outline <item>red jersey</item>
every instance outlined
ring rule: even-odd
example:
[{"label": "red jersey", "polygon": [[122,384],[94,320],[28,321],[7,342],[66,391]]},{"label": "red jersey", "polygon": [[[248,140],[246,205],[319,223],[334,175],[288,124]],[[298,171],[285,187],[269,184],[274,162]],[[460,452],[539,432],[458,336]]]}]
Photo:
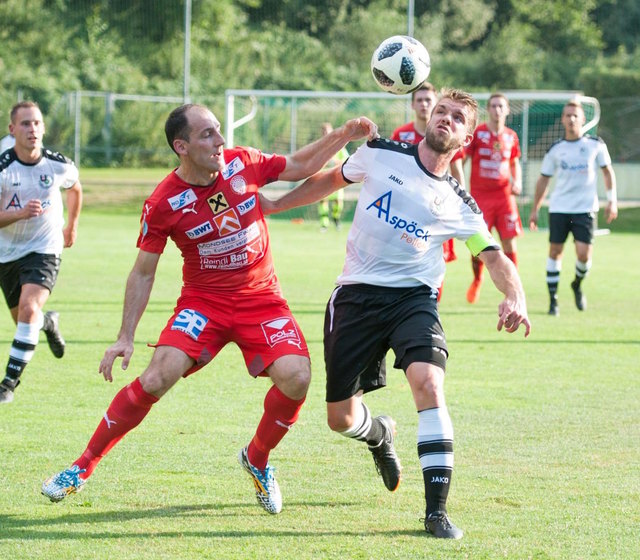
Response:
[{"label": "red jersey", "polygon": [[[425,137],[416,130],[413,122],[410,122],[395,129],[390,138],[392,140],[409,143],[410,144],[417,144]],[[463,149],[459,149],[454,155],[451,162],[453,162],[464,157],[464,153]]]},{"label": "red jersey", "polygon": [[141,219],[141,230],[137,243],[140,250],[162,254],[169,236],[181,252],[183,260],[183,293],[219,292],[240,294],[271,287],[279,290],[270,249],[267,227],[258,199],[258,189],[277,179],[286,166],[285,156],[264,154],[253,148],[232,148],[224,151],[225,169],[220,172],[212,185],[199,186],[186,183],[173,171],[156,188],[145,202]]},{"label": "red jersey", "polygon": [[486,123],[481,123],[474,132],[473,138],[469,146],[465,147],[465,155],[471,158],[470,193],[474,196],[486,194],[494,195],[501,191],[507,196],[511,196],[510,165],[513,160],[521,157],[521,153],[517,134],[511,129],[505,127],[504,131],[499,134],[494,134],[488,127]]}]

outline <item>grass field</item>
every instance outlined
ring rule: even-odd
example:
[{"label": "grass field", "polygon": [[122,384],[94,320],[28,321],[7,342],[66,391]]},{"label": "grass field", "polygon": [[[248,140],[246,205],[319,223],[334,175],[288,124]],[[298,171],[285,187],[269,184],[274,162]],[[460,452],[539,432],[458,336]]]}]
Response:
[{"label": "grass field", "polygon": [[[447,398],[456,433],[456,463],[449,503],[450,516],[466,533],[462,541],[444,542],[427,537],[419,519],[424,516],[423,484],[415,447],[417,420],[409,388],[401,372],[389,369],[388,387],[366,399],[374,414],[389,413],[398,421],[397,449],[405,468],[402,486],[393,494],[386,491],[364,446],[331,433],[325,424],[322,325],[324,306],[343,261],[346,231],[319,233],[314,223],[271,222],[273,252],[284,291],[306,335],[312,355],[314,376],[309,396],[298,423],[272,456],[284,497],[283,513],[271,517],[256,505],[252,485],[235,460],[237,451],[250,440],[260,416],[267,380],[252,380],[244,369],[239,351],[231,345],[206,369],[180,383],[156,405],[143,424],[124,439],[100,465],[81,493],[55,505],[40,495],[41,480],[70,464],[81,452],[116,391],[140,373],[152,355],[149,347],[169,316],[179,291],[180,257],[173,247],[162,258],[150,304],[138,328],[136,352],[128,371],[117,370],[114,384],[105,383],[96,371],[103,352],[118,333],[125,278],[135,258],[138,215],[88,210],[82,216],[77,246],[65,252],[59,282],[46,308],[61,311],[61,327],[69,345],[64,359],[55,360],[42,339],[13,403],[0,408],[0,559],[196,559],[200,558],[481,559],[630,559],[639,557],[640,497],[640,295],[640,235],[616,233],[596,239],[594,266],[585,286],[590,308],[582,314],[575,309],[570,288],[574,258],[569,245],[561,278],[559,317],[548,317],[545,279],[546,233],[528,233],[519,241],[520,266],[534,329],[530,337],[495,332],[498,291],[485,283],[479,303],[470,307],[463,298],[471,276],[467,250],[457,243],[459,260],[448,265],[441,311],[451,354],[446,383]],[[14,330],[7,311],[0,327],[0,342],[5,360]]]}]

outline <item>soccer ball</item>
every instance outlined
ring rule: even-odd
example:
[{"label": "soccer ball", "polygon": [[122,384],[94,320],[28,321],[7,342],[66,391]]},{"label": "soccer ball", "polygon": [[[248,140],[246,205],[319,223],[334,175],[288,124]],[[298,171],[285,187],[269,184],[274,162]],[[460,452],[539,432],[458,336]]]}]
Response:
[{"label": "soccer ball", "polygon": [[410,93],[419,88],[428,77],[430,72],[430,59],[427,49],[418,41],[412,37],[396,35],[386,39],[375,49],[371,61],[371,71],[376,82],[380,88],[393,94],[400,95]]}]

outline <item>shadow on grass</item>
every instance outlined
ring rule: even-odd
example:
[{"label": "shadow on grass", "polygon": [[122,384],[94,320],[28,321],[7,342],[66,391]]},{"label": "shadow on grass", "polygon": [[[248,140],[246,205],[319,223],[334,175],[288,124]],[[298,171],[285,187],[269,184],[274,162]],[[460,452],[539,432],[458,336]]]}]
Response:
[{"label": "shadow on grass", "polygon": [[[171,531],[153,530],[141,532],[138,525],[132,524],[130,533],[123,531],[122,527],[113,531],[90,531],[79,527],[76,531],[68,529],[70,525],[98,524],[102,523],[119,524],[149,519],[167,518],[175,521],[196,516],[201,517],[208,512],[213,512],[212,517],[228,516],[239,517],[246,515],[246,510],[256,511],[256,504],[246,504],[228,503],[175,506],[161,508],[105,511],[98,513],[87,513],[79,511],[48,518],[41,516],[29,518],[16,515],[0,514],[0,541],[13,539],[74,540],[81,535],[83,539],[131,538],[135,539],[146,538],[151,534],[156,538],[197,537],[206,538],[219,537],[237,538],[294,537],[351,536],[362,537],[363,530],[348,531],[343,529],[325,531],[321,530],[289,530],[273,529],[257,530],[256,523],[251,523],[251,528],[244,530],[223,530],[195,531],[181,530]],[[296,509],[339,507],[356,505],[356,502],[293,502],[287,505],[289,516],[296,516]],[[414,535],[424,539],[425,534],[424,530],[401,530],[376,531],[370,536],[381,535],[391,536]],[[57,531],[57,526],[65,527]],[[265,520],[271,517],[264,514]],[[33,530],[39,527],[44,530]]]}]

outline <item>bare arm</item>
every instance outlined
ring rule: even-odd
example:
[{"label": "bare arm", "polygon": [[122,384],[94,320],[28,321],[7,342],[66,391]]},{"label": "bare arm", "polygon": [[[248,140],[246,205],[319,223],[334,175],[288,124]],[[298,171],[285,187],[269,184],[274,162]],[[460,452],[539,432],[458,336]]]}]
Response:
[{"label": "bare arm", "polygon": [[28,201],[24,207],[16,211],[8,211],[4,210],[0,211],[0,229],[20,220],[27,219],[38,216],[43,213],[41,202],[39,199],[33,199]]},{"label": "bare arm", "polygon": [[520,160],[520,158],[515,158],[511,160],[510,165],[511,177],[512,181],[511,186],[511,191],[513,195],[520,195],[522,192],[522,170]]},{"label": "bare arm", "polygon": [[140,250],[136,260],[127,280],[123,309],[122,323],[116,342],[107,349],[100,363],[99,370],[107,381],[112,381],[112,368],[116,357],[123,357],[122,369],[126,371],[134,349],[133,345],[135,332],[140,319],[148,303],[154,280],[160,254],[152,253]]},{"label": "bare arm", "polygon": [[277,179],[287,181],[297,181],[307,178],[322,169],[328,161],[344,147],[350,141],[366,138],[372,140],[378,137],[377,125],[365,117],[360,117],[348,121],[342,126],[310,144],[302,148],[293,154],[287,156],[287,162],[285,168]]},{"label": "bare arm", "polygon": [[605,208],[605,217],[608,224],[618,217],[616,177],[615,173],[611,165],[602,168],[603,175],[608,202]]},{"label": "bare arm", "polygon": [[78,221],[82,204],[82,199],[83,197],[81,184],[77,181],[73,186],[66,191],[67,215],[67,223],[63,230],[64,242],[64,247],[71,247],[75,242],[77,235],[77,231]]},{"label": "bare arm", "polygon": [[347,185],[342,174],[342,166],[328,169],[317,173],[295,188],[289,191],[277,200],[270,200],[261,194],[260,199],[263,212],[266,215],[283,211],[317,202],[321,200],[333,192]]},{"label": "bare arm", "polygon": [[527,313],[525,294],[517,271],[512,262],[499,250],[488,250],[482,252],[478,255],[489,271],[493,283],[505,296],[498,308],[499,320],[497,326],[498,332],[504,327],[508,333],[516,332],[522,323],[525,327],[525,338],[530,334],[531,326]]},{"label": "bare arm", "polygon": [[549,185],[550,177],[540,175],[536,184],[534,199],[530,213],[529,220],[529,228],[534,231],[537,230],[538,214],[539,209],[546,194]]}]

